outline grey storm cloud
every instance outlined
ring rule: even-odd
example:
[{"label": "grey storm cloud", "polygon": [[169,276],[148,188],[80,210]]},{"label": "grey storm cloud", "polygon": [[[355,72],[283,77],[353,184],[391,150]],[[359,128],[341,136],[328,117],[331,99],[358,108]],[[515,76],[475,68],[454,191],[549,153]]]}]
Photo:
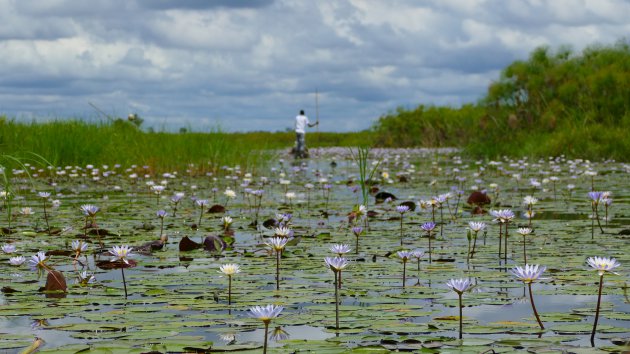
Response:
[{"label": "grey storm cloud", "polygon": [[319,91],[320,130],[344,131],[368,128],[377,118],[400,107],[413,108],[420,104],[456,105],[478,101],[492,81],[498,79],[501,69],[515,60],[525,59],[533,49],[544,44],[553,48],[565,45],[578,51],[591,44],[611,44],[630,33],[630,24],[624,15],[630,13],[630,0],[441,0],[425,1],[403,0],[333,0],[311,1],[285,0],[42,0],[0,1],[0,113],[19,120],[75,118],[95,119],[98,115],[92,105],[112,115],[140,114],[149,126],[173,130],[185,125],[201,131],[219,126],[227,130],[282,130],[292,125],[292,117],[302,108],[313,117],[315,110],[315,91]]}]

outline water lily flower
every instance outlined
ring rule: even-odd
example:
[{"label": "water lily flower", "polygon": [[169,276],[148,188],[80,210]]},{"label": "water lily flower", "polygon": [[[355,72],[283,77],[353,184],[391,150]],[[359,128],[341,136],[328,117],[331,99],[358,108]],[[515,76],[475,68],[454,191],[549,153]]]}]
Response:
[{"label": "water lily flower", "polygon": [[[122,260],[125,264],[130,265],[130,264],[127,258],[133,255],[131,252],[131,248],[127,245],[122,245],[120,246],[114,246],[109,250],[110,256],[111,254],[114,258],[110,261],[113,262],[118,260]],[[124,288],[125,298],[126,299],[128,295],[127,291],[125,275],[124,274],[124,267],[120,267],[123,281]]]},{"label": "water lily flower", "polygon": [[433,231],[435,229],[436,225],[434,222],[425,222],[420,226],[422,230],[423,230],[429,233]]},{"label": "water lily flower", "polygon": [[600,278],[599,281],[598,299],[597,301],[595,318],[590,340],[593,347],[594,347],[594,340],[597,326],[601,302],[601,298],[604,280],[603,279],[605,273],[609,272],[615,274],[617,273],[611,272],[621,264],[614,258],[600,257],[594,256],[596,257],[589,257],[587,260],[588,265],[597,271]]},{"label": "water lily flower", "polygon": [[24,207],[22,208],[21,208],[19,213],[22,215],[27,216],[33,215],[34,213],[33,209],[30,207]]},{"label": "water lily flower", "polygon": [[460,279],[450,279],[446,284],[446,285],[458,294],[460,295],[464,292],[469,291],[472,286],[470,279],[464,278]]},{"label": "water lily flower", "polygon": [[276,254],[276,290],[279,290],[280,284],[280,256],[286,245],[291,239],[287,237],[272,237],[265,244],[274,250]]},{"label": "water lily flower", "polygon": [[538,199],[532,196],[525,196],[522,203],[530,208],[534,205],[538,203]]},{"label": "water lily flower", "polygon": [[229,229],[231,225],[233,222],[233,218],[229,216],[226,215],[221,218],[221,222],[225,230]]},{"label": "water lily flower", "polygon": [[445,284],[450,288],[457,293],[459,301],[459,339],[462,339],[463,335],[463,313],[462,296],[463,292],[470,290],[472,285],[470,279],[451,279]]},{"label": "water lily flower", "polygon": [[409,211],[410,210],[409,206],[405,205],[400,205],[396,207],[396,211],[402,214],[403,214]]},{"label": "water lily flower", "polygon": [[224,274],[228,277],[228,305],[231,305],[231,296],[232,290],[231,292],[232,284],[232,276],[236,274],[240,273],[241,270],[239,265],[235,264],[225,264],[220,266],[220,272]]},{"label": "water lily flower", "polygon": [[[470,230],[474,233],[473,238],[473,243],[472,248],[469,253],[470,257],[473,258],[476,250],[476,245],[478,234],[480,231],[485,230],[487,226],[484,222],[471,221],[470,220],[469,225]],[[469,241],[469,246],[470,244],[470,239]]]},{"label": "water lily flower", "polygon": [[281,226],[276,228],[275,227],[274,234],[277,237],[287,238],[291,236],[292,232],[290,228]]},{"label": "water lily flower", "polygon": [[422,230],[427,231],[428,243],[429,263],[432,263],[432,247],[431,243],[432,237],[432,233],[437,225],[433,222],[425,222],[420,226]]},{"label": "water lily flower", "polygon": [[525,267],[521,267],[517,266],[510,270],[510,273],[520,280],[527,284],[530,297],[530,302],[532,306],[533,312],[540,327],[540,328],[544,330],[544,326],[540,318],[536,309],[532,292],[531,285],[535,280],[539,279],[542,274],[546,269],[546,267],[537,265],[532,265],[526,264]]},{"label": "water lily flower", "polygon": [[342,244],[333,244],[330,248],[331,252],[337,254],[337,256],[341,257],[343,254],[348,253],[352,250],[351,249],[349,246],[350,245]]},{"label": "water lily flower", "polygon": [[40,273],[45,270],[50,270],[50,268],[45,262],[49,259],[43,251],[40,251],[36,254],[31,256],[31,258],[29,261],[29,265],[32,269],[37,270],[38,274],[42,274]]},{"label": "water lily flower", "polygon": [[3,252],[8,254],[13,253],[17,250],[16,249],[15,245],[11,244],[3,244],[1,248]]},{"label": "water lily flower", "polygon": [[26,260],[27,259],[23,256],[18,256],[14,257],[11,257],[9,260],[9,264],[13,266],[19,266],[23,264]]},{"label": "water lily flower", "polygon": [[284,308],[282,306],[270,305],[265,306],[255,306],[250,308],[250,316],[259,319],[263,322],[265,326],[264,339],[263,354],[267,354],[268,334],[268,327],[271,320],[278,317]]},{"label": "water lily flower", "polygon": [[341,257],[325,257],[325,262],[328,267],[334,272],[338,272],[344,269],[349,265],[349,261],[345,258]]},{"label": "water lily flower", "polygon": [[224,194],[227,198],[232,199],[236,197],[236,192],[235,192],[229,188],[224,191]]},{"label": "water lily flower", "polygon": [[255,306],[250,308],[250,316],[259,319],[264,322],[267,323],[273,319],[279,316],[279,314],[285,309],[281,306],[278,306],[271,304],[266,306]]},{"label": "water lily flower", "polygon": [[204,199],[196,199],[195,202],[197,206],[203,209],[205,207],[209,205],[208,200]]},{"label": "water lily flower", "polygon": [[112,262],[120,260],[124,262],[125,264],[129,264],[128,258],[134,254],[131,253],[131,249],[129,245],[124,245],[118,246],[117,245],[112,247],[109,251],[110,255],[114,257],[111,259],[111,263]]},{"label": "water lily flower", "polygon": [[71,245],[72,249],[75,253],[75,262],[79,257],[80,255],[85,253],[88,249],[88,244],[81,240],[73,240]]},{"label": "water lily flower", "polygon": [[403,263],[403,270],[402,283],[402,287],[405,288],[406,282],[406,264],[408,260],[412,257],[412,252],[404,250],[402,251],[398,251],[397,253],[398,257],[400,257]]},{"label": "water lily flower", "polygon": [[403,237],[404,239],[403,232],[403,215],[410,210],[409,206],[405,205],[400,205],[396,207],[396,210],[401,214],[400,221],[400,244],[402,247],[403,243]]},{"label": "water lily flower", "polygon": [[606,272],[610,272],[614,274],[618,274],[611,271],[620,266],[620,263],[614,258],[599,257],[595,256],[596,257],[589,257],[587,260],[588,265],[594,269],[598,271],[598,276],[603,276]]},{"label": "water lily flower", "polygon": [[93,217],[97,214],[100,209],[100,208],[94,205],[88,204],[84,204],[86,205],[81,205],[80,210],[81,208],[81,210],[85,216]]},{"label": "water lily flower", "polygon": [[340,275],[342,270],[346,268],[349,264],[348,259],[341,257],[325,257],[324,261],[327,266],[333,271],[334,275],[335,301],[336,327],[337,331],[339,328],[339,291]]},{"label": "water lily flower", "polygon": [[473,232],[477,232],[481,231],[485,229],[487,225],[483,222],[471,221],[469,223],[469,227]]}]

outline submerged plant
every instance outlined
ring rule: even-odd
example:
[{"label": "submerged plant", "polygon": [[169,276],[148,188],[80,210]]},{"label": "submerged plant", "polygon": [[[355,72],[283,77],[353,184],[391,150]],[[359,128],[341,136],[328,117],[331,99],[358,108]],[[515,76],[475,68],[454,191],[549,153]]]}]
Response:
[{"label": "submerged plant", "polygon": [[471,289],[472,285],[470,279],[465,279],[451,279],[445,284],[450,288],[457,293],[459,302],[459,339],[463,339],[463,313],[462,294],[467,291]]},{"label": "submerged plant", "polygon": [[268,331],[269,325],[272,319],[277,318],[284,308],[282,306],[278,306],[270,304],[266,306],[255,306],[250,308],[250,316],[257,319],[261,320],[264,324],[265,328],[264,333],[264,339],[263,354],[267,354],[268,338]]},{"label": "submerged plant", "polygon": [[533,265],[525,264],[525,267],[521,267],[517,266],[510,270],[510,273],[518,279],[522,281],[527,285],[528,289],[533,312],[540,327],[540,328],[544,330],[544,326],[540,318],[536,309],[534,301],[532,292],[531,285],[534,281],[539,279],[542,274],[546,269],[546,267],[537,265]]},{"label": "submerged plant", "polygon": [[599,279],[598,299],[597,301],[595,318],[591,335],[590,339],[592,347],[594,347],[594,340],[597,327],[600,308],[604,274],[607,272],[615,273],[611,271],[620,266],[620,264],[615,258],[595,257],[589,257],[587,260],[588,265],[594,269],[598,271]]}]

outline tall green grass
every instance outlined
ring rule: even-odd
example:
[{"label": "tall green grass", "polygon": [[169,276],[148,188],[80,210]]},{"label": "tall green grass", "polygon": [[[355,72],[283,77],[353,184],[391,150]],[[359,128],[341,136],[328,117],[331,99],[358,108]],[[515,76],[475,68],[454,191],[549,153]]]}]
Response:
[{"label": "tall green grass", "polygon": [[[278,148],[288,152],[295,142],[295,134],[288,132],[273,133],[269,132],[231,133],[216,131],[205,133],[187,133],[145,132],[129,122],[120,119],[106,122],[94,123],[75,119],[67,120],[59,120],[43,123],[23,123],[0,116],[0,154],[29,158],[35,154],[40,155],[54,166],[84,166],[88,164],[101,165],[100,164],[129,166],[133,164],[141,166],[145,165],[157,171],[182,170],[194,163],[196,172],[216,171],[222,167],[239,165],[248,171],[253,171],[264,166],[271,161]],[[353,146],[370,141],[370,132],[358,133],[309,133],[307,142],[309,147],[328,146]]]}]

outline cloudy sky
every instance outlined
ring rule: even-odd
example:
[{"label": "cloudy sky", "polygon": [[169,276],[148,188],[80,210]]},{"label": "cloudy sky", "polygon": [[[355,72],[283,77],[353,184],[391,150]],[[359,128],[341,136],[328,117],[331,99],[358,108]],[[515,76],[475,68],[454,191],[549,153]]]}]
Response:
[{"label": "cloudy sky", "polygon": [[95,120],[100,118],[93,105],[109,115],[125,117],[134,112],[143,117],[147,126],[169,130],[187,127],[204,132],[218,126],[227,131],[282,130],[291,126],[298,109],[305,109],[311,120],[315,120],[315,94],[318,90],[320,131],[349,131],[368,128],[377,118],[400,107],[413,108],[420,104],[453,105],[476,101],[484,94],[489,82],[498,78],[501,69],[516,59],[525,59],[534,47],[568,45],[578,51],[591,44],[612,44],[630,33],[630,0],[284,0],[0,0],[0,115],[27,121],[74,117]]}]

